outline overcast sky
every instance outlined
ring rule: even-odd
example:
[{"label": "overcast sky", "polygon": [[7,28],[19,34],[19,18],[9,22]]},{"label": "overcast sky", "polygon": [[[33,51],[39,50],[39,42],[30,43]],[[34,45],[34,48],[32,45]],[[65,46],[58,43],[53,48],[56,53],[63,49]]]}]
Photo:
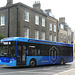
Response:
[{"label": "overcast sky", "polygon": [[[31,7],[32,7],[33,3],[36,1],[40,1],[41,5],[41,9],[45,10],[46,9],[51,9],[52,10],[52,14],[58,19],[60,18],[58,17],[65,17],[66,23],[71,27],[74,32],[75,28],[75,0],[13,0],[14,3],[21,2]],[[7,1],[8,0],[0,0],[0,7],[2,7],[6,5]]]}]

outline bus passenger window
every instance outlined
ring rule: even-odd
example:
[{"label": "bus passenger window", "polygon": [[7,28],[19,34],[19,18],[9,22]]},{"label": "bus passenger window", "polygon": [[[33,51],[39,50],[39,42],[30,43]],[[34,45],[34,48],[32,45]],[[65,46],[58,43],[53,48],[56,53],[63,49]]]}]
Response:
[{"label": "bus passenger window", "polygon": [[35,55],[37,55],[37,49],[35,49]]},{"label": "bus passenger window", "polygon": [[40,48],[38,51],[38,55],[40,55]]},{"label": "bus passenger window", "polygon": [[28,51],[29,49],[29,55],[32,55],[30,56],[35,55],[35,49],[36,51],[35,46],[29,46]]}]

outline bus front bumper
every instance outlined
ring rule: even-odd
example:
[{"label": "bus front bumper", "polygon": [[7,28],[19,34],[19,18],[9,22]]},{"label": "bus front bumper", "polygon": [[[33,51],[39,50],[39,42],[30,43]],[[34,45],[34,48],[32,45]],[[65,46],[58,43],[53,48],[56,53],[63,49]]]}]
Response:
[{"label": "bus front bumper", "polygon": [[13,58],[1,57],[0,60],[0,65],[13,66],[15,67],[16,65],[16,60],[17,59]]},{"label": "bus front bumper", "polygon": [[15,68],[16,64],[16,60],[8,62],[2,62],[0,59],[0,65],[12,66],[14,66]]}]

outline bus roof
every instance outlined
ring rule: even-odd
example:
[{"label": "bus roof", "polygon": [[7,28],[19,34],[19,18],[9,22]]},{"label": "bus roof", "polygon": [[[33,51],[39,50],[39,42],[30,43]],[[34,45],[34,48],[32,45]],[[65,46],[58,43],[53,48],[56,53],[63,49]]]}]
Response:
[{"label": "bus roof", "polygon": [[62,43],[49,41],[45,40],[38,40],[29,38],[19,37],[11,37],[2,39],[1,38],[1,42],[10,41],[14,41],[27,42],[33,43],[44,44],[55,45],[68,46],[73,47],[73,45],[71,44]]}]

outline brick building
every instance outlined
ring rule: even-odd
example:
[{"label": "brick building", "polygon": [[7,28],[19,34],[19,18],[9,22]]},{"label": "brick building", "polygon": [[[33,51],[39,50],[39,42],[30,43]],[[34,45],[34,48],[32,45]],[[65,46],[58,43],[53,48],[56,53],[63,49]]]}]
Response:
[{"label": "brick building", "polygon": [[5,7],[1,7],[0,10],[0,33],[6,37],[22,37],[31,38],[38,39],[47,40],[54,41],[58,41],[57,36],[58,38],[58,20],[52,16],[51,11],[50,9],[44,10],[46,11],[41,10],[41,4],[39,2],[35,2],[33,5],[33,8],[30,7],[22,3],[19,3],[13,4],[13,0],[7,0],[7,3]]}]

